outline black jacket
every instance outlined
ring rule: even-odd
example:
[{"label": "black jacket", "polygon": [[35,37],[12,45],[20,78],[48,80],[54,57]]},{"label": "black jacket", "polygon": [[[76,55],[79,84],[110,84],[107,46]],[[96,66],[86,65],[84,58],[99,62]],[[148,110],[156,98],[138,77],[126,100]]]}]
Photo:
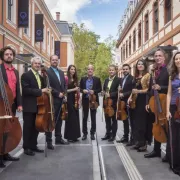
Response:
[{"label": "black jacket", "polygon": [[[101,82],[99,78],[95,76],[91,77],[93,78],[93,85],[92,90],[94,90],[94,94],[96,95],[96,103],[97,101],[99,105],[99,100],[98,93],[100,93],[102,91]],[[86,99],[86,94],[83,93],[84,88],[85,90],[86,88],[86,82],[88,78],[89,77],[82,77],[80,81],[80,92],[84,94],[82,96],[82,100]]]},{"label": "black jacket", "polygon": [[[121,99],[126,102],[127,102],[128,99],[131,94],[132,90],[133,89],[135,85],[134,81],[134,77],[133,76],[129,74],[123,87],[122,92],[124,97]],[[121,88],[123,84],[123,79],[121,79],[120,82]]]},{"label": "black jacket", "polygon": [[[33,70],[29,70],[29,71],[23,74],[21,78],[22,91],[23,103],[23,112],[27,112],[36,113],[37,111],[37,97],[40,97],[42,95],[42,91],[43,90],[39,89],[37,81],[35,76],[32,71]],[[42,77],[40,76],[41,83],[41,87],[42,89],[45,88],[44,82]]]},{"label": "black jacket", "polygon": [[50,85],[52,89],[52,93],[54,100],[55,105],[57,103],[59,104],[61,102],[62,98],[59,98],[60,91],[62,93],[66,91],[66,89],[67,89],[65,80],[64,73],[62,70],[58,69],[60,77],[60,82],[59,80],[53,69],[50,67],[47,71],[47,72],[49,79]]},{"label": "black jacket", "polygon": [[[111,85],[111,87],[109,91],[110,95],[110,97],[113,101],[113,106],[116,110],[117,103],[118,93],[118,89],[120,82],[120,78],[116,76],[115,76]],[[107,92],[106,91],[108,85],[109,79],[108,77],[106,80],[105,78],[104,86],[103,87],[103,91]]]},{"label": "black jacket", "polygon": [[[18,106],[22,106],[22,99],[20,90],[19,75],[18,71],[16,69],[14,70],[16,77],[17,82],[16,85],[16,99],[15,97],[14,101],[17,109]],[[5,64],[1,64],[1,66],[0,64],[3,76],[4,82],[8,84],[8,80],[6,72],[4,65]]]}]

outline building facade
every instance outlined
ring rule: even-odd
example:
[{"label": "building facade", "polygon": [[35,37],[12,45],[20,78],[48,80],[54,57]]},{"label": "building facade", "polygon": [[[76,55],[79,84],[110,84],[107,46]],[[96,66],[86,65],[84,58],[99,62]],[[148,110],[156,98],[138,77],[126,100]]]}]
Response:
[{"label": "building facade", "polygon": [[119,62],[120,67],[119,72],[121,76],[121,68],[122,64],[127,63],[132,67],[132,74],[133,72],[133,68],[135,65],[136,61],[144,56],[149,52],[156,47],[161,46],[176,46],[180,49],[180,9],[179,11],[180,1],[178,0],[132,0],[134,1],[129,1],[128,6],[120,22],[119,29],[119,38],[116,45],[116,51]]},{"label": "building facade", "polygon": [[[18,4],[19,0],[0,0],[0,48],[6,46],[10,46],[15,49],[17,56],[14,62],[15,67],[20,71],[20,75],[25,71],[26,71],[28,66],[30,62],[31,57],[37,56],[41,57],[45,65],[45,66],[49,66],[49,62],[50,56],[55,53],[55,41],[61,41],[62,35],[47,6],[43,0],[29,0],[29,17],[28,28],[23,28],[18,27]],[[43,14],[43,42],[35,42],[35,14]],[[68,52],[67,48],[64,48],[64,45],[62,45],[60,51],[60,68],[62,65],[63,69],[67,69],[68,64],[68,60],[65,56],[69,57],[69,53],[72,60],[72,64],[74,61],[74,52]],[[64,41],[62,38],[62,44]]]}]

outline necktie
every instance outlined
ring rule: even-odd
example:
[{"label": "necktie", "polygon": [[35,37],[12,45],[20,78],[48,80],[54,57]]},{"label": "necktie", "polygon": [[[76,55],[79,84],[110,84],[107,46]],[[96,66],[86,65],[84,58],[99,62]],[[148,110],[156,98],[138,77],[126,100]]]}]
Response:
[{"label": "necktie", "polygon": [[39,89],[41,89],[41,83],[38,71],[36,74],[36,78],[38,85]]}]

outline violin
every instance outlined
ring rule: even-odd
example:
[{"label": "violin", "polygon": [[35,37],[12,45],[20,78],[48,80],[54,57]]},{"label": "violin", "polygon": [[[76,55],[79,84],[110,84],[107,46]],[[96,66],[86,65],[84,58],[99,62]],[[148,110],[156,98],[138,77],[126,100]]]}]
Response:
[{"label": "violin", "polygon": [[[94,109],[94,110],[98,108],[99,105],[98,104],[96,100],[96,95],[94,94],[90,94],[89,92],[89,105],[90,109]],[[92,86],[90,86],[90,90],[92,90]]]},{"label": "violin", "polygon": [[117,104],[116,119],[119,120],[126,120],[127,118],[128,117],[125,109],[126,109],[126,103],[123,101],[121,99],[119,95],[122,91],[121,87],[119,84],[118,91],[118,99]]},{"label": "violin", "polygon": [[[104,101],[104,105],[105,109],[104,107],[104,112],[106,116],[111,117],[115,114],[115,112],[112,106],[113,105],[113,101],[110,97],[106,97],[106,96],[105,94]],[[109,93],[109,88],[107,88],[106,91],[106,93]]]},{"label": "violin", "polygon": [[66,83],[66,86],[64,95],[61,108],[61,120],[67,120],[68,118],[68,114],[67,101],[67,91],[68,83]]},{"label": "violin", "polygon": [[[151,97],[149,101],[149,106],[151,110],[155,115],[155,123],[153,123],[153,132],[152,130],[155,139],[159,142],[163,143],[167,142],[167,134],[168,128],[166,116],[166,95],[164,94],[159,94],[157,90],[154,90],[154,96]],[[153,84],[154,86],[156,83],[155,76],[155,72],[156,71],[152,70],[152,74]]]},{"label": "violin", "polygon": [[13,94],[11,89],[10,88],[4,81],[2,71],[0,65],[0,155],[6,154],[10,152],[16,148],[20,142],[22,135],[22,131],[21,126],[19,122],[18,117],[15,117],[12,112],[12,105],[14,102]]},{"label": "violin", "polygon": [[[54,112],[53,99],[51,91],[47,94],[48,93],[41,93],[43,94],[39,97],[37,97],[37,100],[38,112],[36,116],[36,119],[35,123],[36,129],[40,132],[51,132],[55,129],[55,125]],[[46,83],[47,87],[45,88],[51,89],[48,76],[46,70],[44,69],[42,69],[41,72],[43,76],[46,80]]]},{"label": "violin", "polygon": [[[74,106],[76,110],[77,110],[81,108],[80,103],[80,94],[79,90],[75,92],[75,101]],[[77,87],[76,83],[74,83],[75,87]]]}]

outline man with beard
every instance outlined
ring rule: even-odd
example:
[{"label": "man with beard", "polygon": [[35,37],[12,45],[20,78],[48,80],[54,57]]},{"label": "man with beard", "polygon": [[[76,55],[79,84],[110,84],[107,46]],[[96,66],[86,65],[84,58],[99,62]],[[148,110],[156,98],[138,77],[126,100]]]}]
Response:
[{"label": "man with beard", "polygon": [[[16,110],[21,113],[22,109],[22,106],[20,90],[19,78],[19,74],[17,70],[12,66],[12,63],[16,55],[15,51],[11,47],[7,46],[0,50],[0,59],[2,60],[1,69],[3,75],[3,79],[6,84],[8,84],[8,85],[12,91],[13,94],[14,102],[12,105],[12,112],[14,116],[16,112]],[[0,155],[0,168],[5,167],[5,165],[2,160],[7,161],[17,161],[20,159],[16,157],[12,157],[10,154]]]},{"label": "man with beard", "polygon": [[[131,68],[130,67],[128,64],[124,64],[122,68],[123,68],[123,72],[124,76],[121,80],[120,82],[121,90],[123,92],[120,92],[120,96],[121,100],[125,102],[127,105],[127,101],[129,97],[131,94],[133,87],[133,77],[130,73]],[[129,126],[131,126],[131,135],[129,143],[126,145],[130,146],[133,145],[133,125],[132,120],[129,116],[128,118],[130,118],[130,125],[128,120],[129,119],[127,119],[123,121],[124,129],[124,134],[122,138],[120,139],[122,140],[116,141],[120,143],[124,143],[128,142],[129,138],[128,139],[129,135]]]}]

